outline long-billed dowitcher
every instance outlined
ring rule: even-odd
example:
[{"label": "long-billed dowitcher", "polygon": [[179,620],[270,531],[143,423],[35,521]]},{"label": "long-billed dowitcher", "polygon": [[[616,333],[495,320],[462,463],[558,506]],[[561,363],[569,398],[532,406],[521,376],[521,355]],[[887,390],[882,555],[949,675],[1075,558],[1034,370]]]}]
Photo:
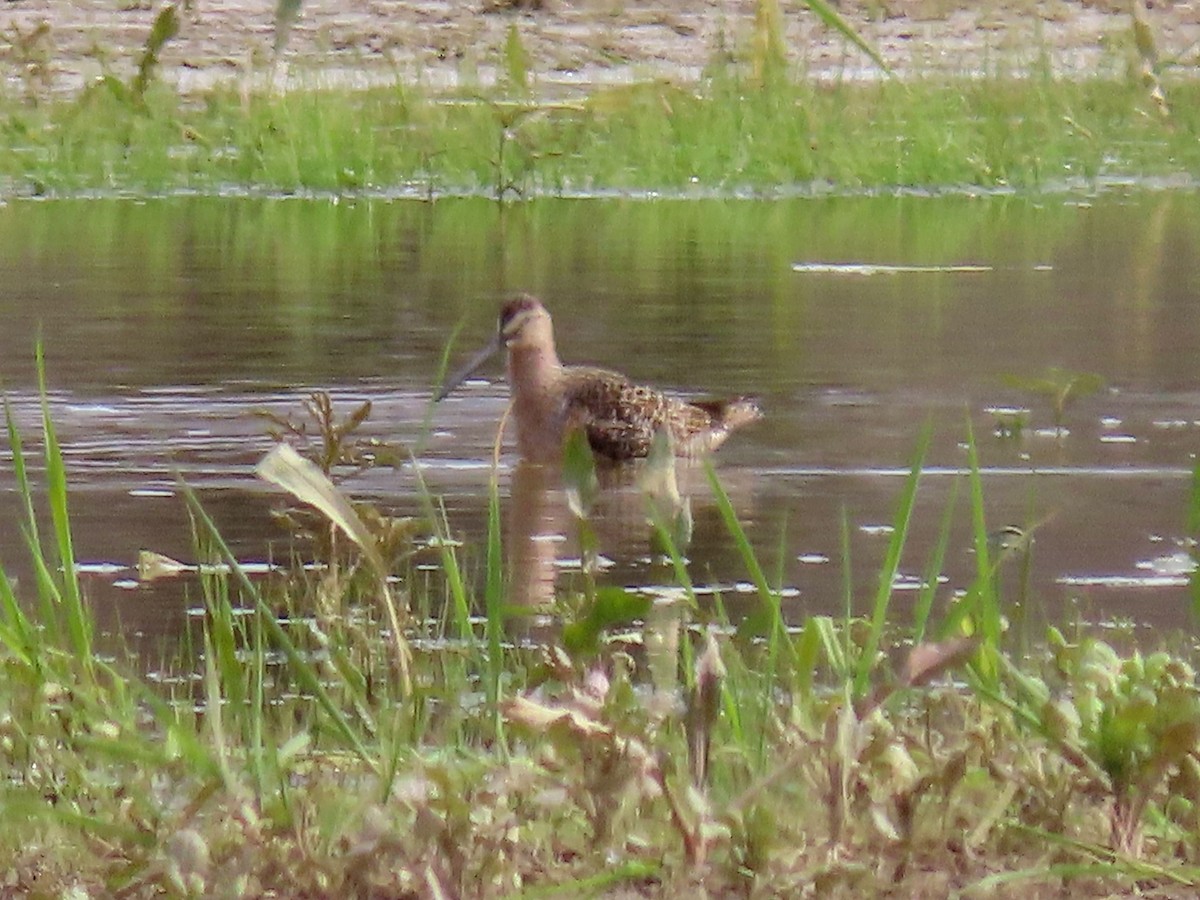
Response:
[{"label": "long-billed dowitcher", "polygon": [[503,346],[507,351],[507,374],[513,401],[519,452],[528,462],[551,463],[560,461],[566,433],[575,428],[583,428],[594,452],[616,462],[647,456],[656,433],[665,430],[677,456],[693,456],[718,448],[733,430],[762,416],[757,404],[748,398],[685,401],[633,383],[620,373],[598,368],[562,365],[557,355],[551,317],[541,302],[531,295],[521,295],[507,302],[501,310],[496,335],[471,361],[445,383],[435,399],[442,400]]}]

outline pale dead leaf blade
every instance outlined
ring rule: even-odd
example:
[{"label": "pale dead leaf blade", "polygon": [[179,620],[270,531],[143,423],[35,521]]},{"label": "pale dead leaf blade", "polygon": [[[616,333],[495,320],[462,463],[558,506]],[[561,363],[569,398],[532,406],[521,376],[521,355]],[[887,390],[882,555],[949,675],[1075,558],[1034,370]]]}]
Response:
[{"label": "pale dead leaf blade", "polygon": [[137,567],[139,580],[143,582],[148,582],[162,578],[175,577],[183,573],[195,571],[196,567],[184,563],[162,554],[144,549],[139,551]]},{"label": "pale dead leaf blade", "polygon": [[316,508],[359,547],[378,578],[379,594],[388,616],[398,665],[402,673],[406,691],[410,685],[410,651],[403,633],[400,612],[387,582],[387,569],[374,537],[350,502],[315,464],[303,457],[290,445],[280,442],[256,465],[256,474],[264,480],[281,488],[300,501]]},{"label": "pale dead leaf blade", "polygon": [[349,501],[315,464],[303,457],[290,445],[282,443],[275,446],[257,465],[256,474],[262,479],[283,489],[298,500],[319,510],[362,550],[376,570],[382,572],[384,567],[371,533]]}]

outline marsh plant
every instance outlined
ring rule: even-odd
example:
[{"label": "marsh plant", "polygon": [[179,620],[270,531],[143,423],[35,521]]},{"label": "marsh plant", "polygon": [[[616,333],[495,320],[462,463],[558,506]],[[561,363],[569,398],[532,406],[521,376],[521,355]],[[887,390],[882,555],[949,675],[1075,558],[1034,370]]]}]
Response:
[{"label": "marsh plant", "polygon": [[[184,97],[159,72],[164,52],[188,28],[203,28],[206,11],[167,4],[160,9],[133,64],[133,76],[118,78],[97,50],[104,76],[74,96],[55,97],[37,87],[53,73],[54,32],[0,30],[0,49],[28,97],[0,97],[0,175],[9,194],[183,190],[219,192],[234,186],[255,191],[406,192],[428,195],[473,193],[501,200],[596,190],[703,191],[731,194],[749,190],[847,190],[955,186],[1010,189],[1084,187],[1114,176],[1176,176],[1197,171],[1197,85],[1171,79],[1165,62],[1149,69],[1172,100],[1169,115],[1142,114],[1155,107],[1141,78],[1067,80],[1027,77],[1001,59],[977,61],[981,75],[884,77],[875,82],[814,84],[793,63],[777,0],[758,0],[752,26],[733,49],[716,47],[704,77],[694,83],[648,81],[589,87],[567,101],[539,90],[537,73],[549,65],[530,52],[517,17],[494,52],[501,72],[496,86],[485,89],[470,83],[449,93],[411,82],[364,90],[330,87],[282,91],[256,86],[255,75]],[[814,13],[882,67],[883,61],[830,4],[808,0]],[[302,9],[298,0],[279,0],[275,22],[275,62],[286,55],[287,33]]]},{"label": "marsh plant", "polygon": [[338,479],[365,469],[383,465],[396,467],[409,458],[408,448],[362,436],[359,432],[371,414],[372,405],[369,400],[360,402],[344,415],[338,415],[333,397],[326,391],[313,391],[302,403],[300,414],[281,414],[268,410],[257,410],[256,414],[268,423],[268,435],[278,443],[288,442],[298,446],[326,476]]},{"label": "marsh plant", "polygon": [[1030,395],[1049,402],[1055,431],[1060,437],[1066,433],[1065,417],[1069,408],[1080,400],[1101,390],[1105,384],[1103,377],[1096,373],[1074,371],[1051,367],[1041,374],[1031,376],[1011,374],[1004,376],[1005,383]]},{"label": "marsh plant", "polygon": [[54,47],[53,30],[48,22],[43,21],[25,30],[12,23],[0,30],[0,58],[17,74],[24,86],[26,101],[35,105],[40,98],[48,93],[53,79]]}]

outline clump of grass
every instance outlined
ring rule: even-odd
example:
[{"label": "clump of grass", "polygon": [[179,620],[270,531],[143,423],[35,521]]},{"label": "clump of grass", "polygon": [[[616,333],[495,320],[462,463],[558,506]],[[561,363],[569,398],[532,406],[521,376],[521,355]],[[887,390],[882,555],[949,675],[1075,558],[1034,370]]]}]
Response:
[{"label": "clump of grass", "polygon": [[1042,374],[1034,376],[1010,374],[1004,377],[1005,383],[1030,395],[1049,401],[1056,433],[1060,436],[1065,435],[1065,415],[1068,409],[1078,401],[1099,391],[1106,383],[1098,373],[1072,371],[1053,367]]},{"label": "clump of grass", "polygon": [[[532,194],[617,189],[731,192],[817,185],[849,189],[911,187],[1038,187],[1107,176],[1182,175],[1198,169],[1196,85],[1162,78],[1152,33],[1136,3],[1132,20],[1140,73],[1123,80],[1058,80],[1047,61],[1028,75],[989,60],[963,63],[963,76],[913,74],[902,82],[813,84],[791,68],[778,0],[757,0],[744,54],[715,58],[702,82],[682,87],[657,82],[591,90],[570,104],[535,96],[534,64],[515,21],[498,51],[503,76],[497,89],[446,96],[413,84],[364,91],[316,89],[281,94],[237,84],[182,98],[155,76],[161,53],[181,28],[180,2],[165,3],[153,21],[128,84],[109,74],[74,97],[50,98],[35,88],[52,66],[52,33],[4,31],[10,63],[29,87],[28,99],[0,98],[0,175],[14,192],[221,190],[234,186],[283,191],[475,193],[501,200]],[[807,0],[806,7],[886,71],[884,61],[827,0]],[[275,58],[281,58],[301,0],[278,0],[275,16]]]},{"label": "clump of grass", "polygon": [[956,186],[1038,188],[1109,176],[1174,176],[1200,169],[1193,84],[1174,85],[1175,111],[1170,121],[1130,113],[1146,101],[1139,86],[1112,82],[1048,82],[991,77],[823,86],[774,77],[771,89],[755,89],[733,69],[689,88],[657,83],[594,90],[570,104],[506,95],[445,99],[412,85],[362,91],[316,90],[277,95],[216,88],[199,102],[181,99],[154,81],[137,96],[103,86],[34,107],[0,100],[0,174],[16,193],[69,193],[87,190],[160,191],[179,189],[218,191],[235,185],[270,191],[473,193],[497,198],[609,188],[728,192],[821,184],[845,189]]}]

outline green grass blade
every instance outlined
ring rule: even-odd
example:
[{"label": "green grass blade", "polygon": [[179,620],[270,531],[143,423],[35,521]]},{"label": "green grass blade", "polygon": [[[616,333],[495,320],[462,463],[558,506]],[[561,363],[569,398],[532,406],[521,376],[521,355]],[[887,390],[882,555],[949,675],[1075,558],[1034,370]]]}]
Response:
[{"label": "green grass blade", "polygon": [[499,727],[498,707],[504,659],[502,643],[505,617],[505,600],[499,488],[497,475],[494,469],[489,485],[488,520],[485,593],[486,635],[488,650],[488,661],[486,685],[487,698]]},{"label": "green grass blade", "polygon": [[41,648],[38,633],[18,602],[12,583],[4,570],[0,567],[0,620],[3,624],[0,630],[0,641],[10,652],[19,657],[24,665],[32,666],[39,657]]},{"label": "green grass blade", "polygon": [[[973,540],[973,547],[976,558],[976,580],[960,605],[960,609],[953,611],[955,618],[962,621],[965,616],[974,616],[974,624],[984,641],[998,653],[1003,629],[1003,618],[996,589],[996,563],[992,562],[991,542],[986,522],[982,483],[977,450],[971,425],[967,422],[967,440]],[[995,679],[999,675],[993,666],[979,672],[984,679]],[[987,661],[995,656],[980,654],[978,658],[981,665],[988,666]]]},{"label": "green grass blade", "polygon": [[26,526],[35,544],[39,543],[37,520],[33,500],[33,495],[26,468],[22,442],[8,398],[4,397],[4,405],[8,440],[13,459],[13,466],[17,489],[24,508]]},{"label": "green grass blade", "polygon": [[266,630],[260,617],[255,616],[252,625],[252,650],[249,694],[246,715],[248,719],[248,757],[258,793],[262,794],[266,788],[265,768],[268,756],[267,751],[265,713],[268,701],[266,693],[267,663],[267,649]]},{"label": "green grass blade", "polygon": [[891,70],[879,52],[844,19],[833,5],[825,0],[803,0],[804,4],[811,10],[828,26],[832,28],[869,56],[880,69],[890,74]]},{"label": "green grass blade", "polygon": [[[740,738],[745,747],[745,713],[753,712],[760,727],[756,728],[755,754],[756,764],[760,767],[766,762],[768,729],[781,662],[781,655],[787,653],[787,663],[793,673],[797,667],[796,649],[788,636],[782,612],[779,593],[771,590],[761,566],[729,498],[710,461],[705,461],[705,471],[725,528],[732,539],[758,591],[761,611],[769,618],[766,662],[754,676],[762,679],[761,688],[755,692],[743,692],[743,702],[747,693],[754,699],[754,710],[741,710],[743,719],[738,723],[742,731]],[[731,698],[732,694],[727,683],[722,695]],[[733,703],[727,700],[725,705],[727,716]]]},{"label": "green grass blade", "polygon": [[[279,442],[256,466],[256,474],[268,482],[280,487],[301,501],[317,509],[358,547],[377,579],[377,593],[388,618],[396,664],[404,675],[407,686],[411,652],[404,637],[400,610],[388,581],[388,571],[375,538],[350,501],[315,464],[303,457],[288,444]],[[402,613],[406,619],[409,612],[406,608]]]},{"label": "green grass blade", "polygon": [[226,736],[225,715],[228,708],[222,699],[221,678],[218,668],[217,653],[213,643],[211,632],[206,632],[203,638],[204,657],[203,678],[205,705],[205,714],[203,720],[203,727],[212,756],[218,767],[221,777],[227,788],[236,790],[236,779],[230,767],[231,750],[229,741]]},{"label": "green grass blade", "polygon": [[202,591],[208,614],[205,623],[207,634],[205,641],[206,661],[215,671],[222,696],[232,711],[230,716],[240,722],[247,698],[243,681],[245,673],[244,663],[239,657],[239,643],[234,611],[230,601],[227,583],[224,574],[209,574],[201,575]]},{"label": "green grass blade", "polygon": [[415,441],[412,445],[412,454],[415,466],[417,456],[422,454],[433,432],[432,425],[435,414],[439,404],[436,398],[440,389],[445,383],[454,344],[466,321],[460,321],[455,327],[444,345],[436,372],[435,379],[431,386],[429,401],[426,405],[425,412]]},{"label": "green grass blade", "polygon": [[63,629],[59,612],[63,605],[61,590],[55,578],[49,562],[45,558],[41,548],[27,531],[24,536],[27,544],[37,586],[43,626],[58,645],[64,644]]},{"label": "green grass blade", "polygon": [[847,627],[838,628],[833,619],[827,616],[817,616],[809,621],[814,624],[814,628],[828,664],[837,679],[843,682],[852,676],[851,658],[846,642]]},{"label": "green grass blade", "polygon": [[[968,446],[969,480],[971,491],[972,530],[976,557],[977,576],[981,582],[990,582],[993,570],[991,562],[991,544],[986,523],[982,484],[976,445],[970,423],[967,422]],[[983,610],[985,621],[989,618],[988,613],[996,630],[995,635],[998,639],[999,611],[994,605],[991,610]],[[985,625],[985,637],[987,629]]]},{"label": "green grass blade", "polygon": [[178,709],[141,683],[135,682],[133,686],[137,695],[135,699],[142,706],[152,712],[166,740],[147,743],[144,747],[149,765],[162,766],[178,761],[199,779],[216,779],[220,773],[220,768],[210,749],[202,740],[194,722],[184,719]]},{"label": "green grass blade", "polygon": [[22,666],[31,669],[37,667],[40,656],[40,648],[28,621],[18,604],[10,582],[5,572],[0,568],[0,612],[3,616],[3,621],[0,625],[0,643],[8,653],[12,654]]},{"label": "green grass blade", "polygon": [[570,510],[577,519],[584,520],[588,519],[600,490],[594,455],[584,429],[576,428],[570,431],[564,443],[562,465],[562,481]]},{"label": "green grass blade", "polygon": [[[1200,537],[1200,459],[1193,467],[1187,517],[1187,534],[1193,538]],[[1200,566],[1190,575],[1189,584],[1193,616],[1200,617]]]},{"label": "green grass blade", "polygon": [[[842,585],[843,615],[840,644],[830,622],[830,629],[841,651],[842,666],[835,666],[834,670],[843,679],[850,677],[850,669],[844,662],[852,658],[853,646],[852,620],[854,600],[850,518],[847,508],[843,505],[841,510],[839,534],[842,558]],[[832,654],[830,659],[832,665]]]},{"label": "green grass blade", "polygon": [[154,846],[155,836],[132,822],[116,820],[110,816],[89,814],[81,811],[73,804],[48,804],[44,797],[27,791],[15,792],[9,791],[4,796],[5,817],[10,820],[23,820],[34,822],[41,820],[52,822],[67,830],[90,836],[93,840],[120,843],[148,850]]},{"label": "green grass blade", "polygon": [[301,687],[315,697],[319,706],[331,720],[335,730],[352,750],[374,771],[375,764],[362,739],[332,699],[310,661],[299,651],[275,616],[274,612],[238,562],[190,486],[181,482],[181,488],[189,509],[220,556],[230,568],[245,595],[251,599],[267,633],[283,654]]},{"label": "green grass blade", "polygon": [[647,497],[647,510],[650,523],[657,542],[657,549],[664,553],[671,564],[673,573],[678,583],[684,590],[684,596],[691,611],[699,610],[699,602],[682,553],[679,547],[674,531],[665,520],[660,506]]},{"label": "green grass blade", "polygon": [[37,373],[42,412],[42,423],[45,445],[47,496],[56,538],[57,555],[62,570],[61,587],[67,631],[74,651],[88,673],[92,672],[92,623],[90,613],[84,608],[76,569],[67,498],[67,482],[64,461],[50,414],[46,385],[43,349],[39,341],[36,351]]},{"label": "green grass blade", "polygon": [[418,491],[424,512],[433,530],[448,591],[450,595],[456,628],[459,638],[465,641],[473,640],[474,634],[470,619],[470,605],[461,568],[450,534],[449,524],[442,504],[434,499],[425,482],[420,466],[414,457],[413,471],[417,480]]},{"label": "green grass blade", "polygon": [[925,571],[914,608],[913,625],[913,643],[918,644],[924,640],[928,622],[938,585],[937,580],[941,573],[948,546],[958,490],[958,479],[952,482],[950,495],[942,521],[937,543]]},{"label": "green grass blade", "polygon": [[38,588],[39,607],[42,619],[42,627],[58,641],[61,636],[59,625],[59,592],[50,573],[50,567],[43,555],[32,487],[28,475],[21,436],[7,398],[4,403],[9,445],[12,453],[14,474],[24,513],[23,532],[35,571]]},{"label": "green grass blade", "polygon": [[819,660],[821,642],[817,624],[817,617],[809,617],[804,625],[799,639],[796,643],[797,673],[796,678],[796,694],[801,701],[806,702],[812,697],[814,676]]},{"label": "green grass blade", "polygon": [[781,639],[786,637],[786,630],[782,615],[780,598],[777,592],[771,590],[763,570],[740,522],[728,494],[721,483],[711,462],[705,461],[705,472],[719,512],[727,532],[730,536],[757,590],[760,603],[771,619],[769,638],[772,659],[774,657]]},{"label": "green grass blade", "polygon": [[918,440],[918,446],[893,519],[893,531],[881,570],[872,614],[864,646],[856,668],[853,687],[855,697],[865,696],[869,688],[870,677],[880,645],[901,556],[907,537],[922,469],[932,436],[932,427],[926,424]]}]

